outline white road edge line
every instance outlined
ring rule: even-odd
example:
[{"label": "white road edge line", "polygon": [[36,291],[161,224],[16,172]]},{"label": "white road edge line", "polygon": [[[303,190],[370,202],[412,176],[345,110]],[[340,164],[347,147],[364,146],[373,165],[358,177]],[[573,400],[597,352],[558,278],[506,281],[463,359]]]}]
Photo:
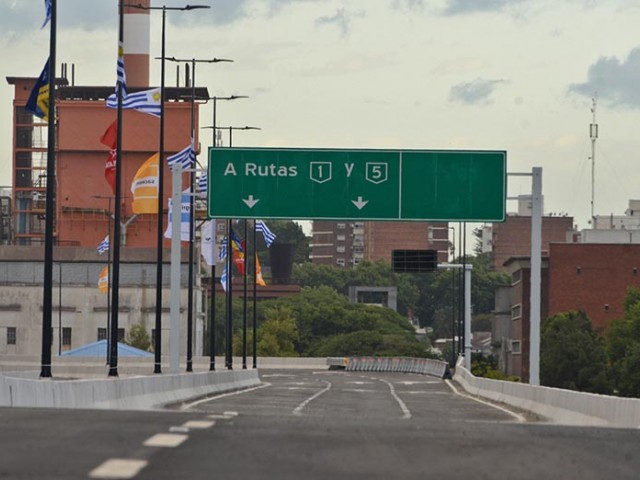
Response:
[{"label": "white road edge line", "polygon": [[389,382],[383,379],[377,379],[380,381],[385,383],[389,386],[391,394],[397,402],[403,412],[403,419],[410,419],[412,415],[410,411],[404,402],[400,398],[397,394],[393,385]]},{"label": "white road edge line", "polygon": [[181,406],[180,410],[186,410],[193,407],[198,405],[204,403],[221,398],[247,393],[252,391],[271,386],[271,383],[266,382],[261,385],[247,389],[226,393],[213,396],[206,397],[202,399],[187,403]]},{"label": "white road edge line", "polygon": [[467,394],[461,393],[453,384],[450,380],[445,380],[445,382],[452,390],[456,394],[463,397],[473,400],[477,402],[494,408],[499,410],[512,416],[520,423],[526,423],[527,421],[525,417],[512,411],[508,410],[508,409],[490,402],[486,401],[480,399]]},{"label": "white road edge line", "polygon": [[143,442],[144,446],[154,447],[169,448],[173,448],[177,447],[189,438],[186,434],[163,433],[153,435]]},{"label": "white road edge line", "polygon": [[302,410],[312,401],[329,390],[331,389],[332,383],[325,380],[321,380],[327,384],[327,385],[324,389],[316,393],[304,401],[296,407],[293,411],[293,415],[301,415]]},{"label": "white road edge line", "polygon": [[115,458],[107,460],[100,465],[89,472],[89,478],[120,479],[129,479],[135,477],[148,463],[146,460],[124,459]]}]

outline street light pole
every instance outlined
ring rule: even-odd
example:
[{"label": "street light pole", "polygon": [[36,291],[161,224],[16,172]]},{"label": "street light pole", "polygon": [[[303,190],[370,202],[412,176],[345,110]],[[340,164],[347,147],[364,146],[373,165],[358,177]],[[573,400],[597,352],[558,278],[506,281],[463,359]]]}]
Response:
[{"label": "street light pole", "polygon": [[[187,334],[187,347],[186,372],[192,372],[193,328],[193,309],[194,269],[194,249],[195,227],[195,204],[194,200],[195,190],[195,169],[196,165],[193,165],[189,173],[189,203],[190,207],[189,228],[189,256],[188,279]],[[216,58],[212,59],[179,59],[173,57],[165,59],[174,62],[191,62],[191,137],[192,147],[195,153],[195,87],[196,63],[208,63],[233,62],[233,60]]]},{"label": "street light pole", "polygon": [[157,7],[138,5],[127,5],[127,6],[144,10],[162,10],[161,45],[161,72],[160,95],[160,128],[159,151],[158,188],[157,221],[157,254],[156,287],[155,327],[154,350],[155,355],[154,364],[154,374],[162,373],[161,364],[162,330],[162,298],[163,244],[163,218],[164,196],[164,137],[165,115],[165,75],[166,43],[165,33],[166,27],[166,11],[183,11],[199,9],[210,9],[208,5],[187,5],[183,7],[169,7],[165,5]]}]

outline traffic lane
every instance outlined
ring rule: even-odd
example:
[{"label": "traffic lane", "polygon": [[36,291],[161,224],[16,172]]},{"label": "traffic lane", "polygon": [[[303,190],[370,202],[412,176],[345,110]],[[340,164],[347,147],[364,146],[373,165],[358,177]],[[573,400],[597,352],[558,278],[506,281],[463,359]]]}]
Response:
[{"label": "traffic lane", "polygon": [[[422,478],[438,475],[448,479],[458,475],[472,475],[476,478],[499,479],[580,478],[584,480],[608,478],[636,479],[640,463],[635,451],[640,435],[636,430],[597,429],[509,423],[486,418],[486,411],[481,407],[474,418],[465,409],[457,419],[446,410],[423,416],[416,415],[410,419],[403,419],[397,414],[380,418],[370,415],[353,415],[342,409],[331,415],[330,402],[302,415],[292,414],[289,403],[287,408],[262,410],[258,408],[242,410],[251,403],[245,403],[237,416],[219,420],[211,430],[195,433],[186,447],[169,451],[141,472],[140,479],[172,478],[162,475],[170,471],[184,478],[203,479],[215,475],[226,479],[267,478],[290,479],[359,479]],[[333,377],[334,388],[315,400],[329,399],[329,393],[338,394],[340,379],[348,380],[351,376]],[[222,412],[231,406],[223,402],[217,406]],[[266,390],[247,393],[256,399],[258,393]],[[461,398],[462,402],[478,403],[468,398]]]},{"label": "traffic lane", "polygon": [[172,426],[179,425],[195,417],[192,413],[185,412],[181,413],[162,411],[153,412],[57,409],[0,408],[0,478],[21,479],[58,479],[87,478],[87,473],[108,458],[128,458],[134,455],[140,457],[153,457],[158,451],[142,447],[142,441],[157,433],[168,432]]}]

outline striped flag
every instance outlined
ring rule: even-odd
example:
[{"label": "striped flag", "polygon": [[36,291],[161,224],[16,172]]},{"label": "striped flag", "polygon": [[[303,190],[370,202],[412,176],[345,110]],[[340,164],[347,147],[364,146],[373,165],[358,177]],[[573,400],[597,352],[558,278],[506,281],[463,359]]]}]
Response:
[{"label": "striped flag", "polygon": [[102,255],[104,253],[109,250],[110,247],[109,242],[109,235],[106,235],[102,242],[99,244],[97,248],[98,254]]},{"label": "striped flag", "polygon": [[179,152],[173,155],[168,157],[168,165],[171,167],[178,162],[181,163],[183,169],[189,168],[193,164],[195,163],[195,152],[193,148],[193,142],[191,144]]},{"label": "striped flag", "polygon": [[221,261],[225,260],[225,259],[227,255],[227,240],[226,237],[221,245],[218,255],[218,260]]},{"label": "striped flag", "polygon": [[[116,94],[117,95],[117,90],[118,86],[122,85],[122,90],[123,102],[127,95],[126,84],[126,77],[124,63],[124,50],[123,43],[124,42],[120,41],[118,47],[117,71],[117,75]],[[116,100],[117,102],[117,96]]]},{"label": "striped flag", "polygon": [[45,6],[45,19],[42,25],[41,29],[44,28],[51,19],[52,15],[52,0],[44,0]]},{"label": "striped flag", "polygon": [[[122,107],[126,109],[132,109],[155,116],[159,117],[161,113],[161,98],[160,87],[129,94],[123,97]],[[109,96],[106,103],[107,107],[112,108],[117,108],[118,104],[117,95],[114,93]]]},{"label": "striped flag", "polygon": [[256,230],[262,233],[266,246],[269,248],[277,236],[271,232],[263,220],[256,220],[255,226]]},{"label": "striped flag", "polygon": [[200,176],[198,180],[198,193],[201,194],[206,194],[207,192],[207,185],[208,181],[206,172],[203,172]]},{"label": "striped flag", "polygon": [[228,272],[227,265],[225,262],[222,274],[220,278],[220,282],[224,291],[226,292],[227,291],[228,283],[229,283],[228,278]]}]

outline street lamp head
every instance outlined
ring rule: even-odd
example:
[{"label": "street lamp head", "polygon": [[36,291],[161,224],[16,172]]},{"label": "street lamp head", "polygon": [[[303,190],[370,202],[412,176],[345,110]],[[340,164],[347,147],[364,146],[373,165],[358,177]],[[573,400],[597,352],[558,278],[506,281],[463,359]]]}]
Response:
[{"label": "street lamp head", "polygon": [[185,10],[204,9],[208,9],[211,7],[207,5],[188,5],[182,8]]}]

